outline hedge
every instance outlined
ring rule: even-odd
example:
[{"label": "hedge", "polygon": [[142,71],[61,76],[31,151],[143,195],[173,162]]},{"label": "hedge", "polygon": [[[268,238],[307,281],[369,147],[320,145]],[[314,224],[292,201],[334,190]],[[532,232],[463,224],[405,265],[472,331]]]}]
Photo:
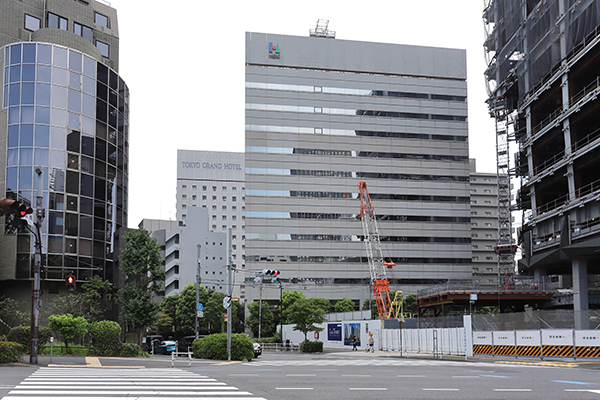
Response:
[{"label": "hedge", "polygon": [[120,338],[121,329],[118,323],[114,321],[105,321],[92,322],[89,326],[89,331],[92,337],[91,352],[98,356],[117,356],[121,355],[122,349],[122,344]]},{"label": "hedge", "polygon": [[[193,349],[193,357],[207,359],[228,360],[227,345],[227,333],[218,333],[194,340],[192,347]],[[254,359],[254,348],[251,339],[243,334],[232,334],[231,343],[231,360],[238,360],[248,361]]]},{"label": "hedge", "polygon": [[24,352],[24,346],[20,344],[15,342],[5,341],[0,341],[0,363],[20,362]]},{"label": "hedge", "polygon": [[[5,339],[10,342],[15,342],[20,344],[24,347],[24,351],[27,352],[29,351],[31,340],[30,335],[30,326],[16,326],[11,329]],[[38,326],[38,348],[48,342],[51,336],[51,332],[49,328],[44,326]]]},{"label": "hedge", "polygon": [[323,342],[318,341],[316,342],[305,340],[307,341],[303,341],[300,345],[300,348],[301,352],[323,352]]}]

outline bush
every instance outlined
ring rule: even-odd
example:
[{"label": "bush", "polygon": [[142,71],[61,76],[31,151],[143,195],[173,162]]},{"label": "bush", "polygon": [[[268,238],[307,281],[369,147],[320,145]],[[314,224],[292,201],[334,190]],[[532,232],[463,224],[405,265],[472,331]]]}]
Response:
[{"label": "bush", "polygon": [[123,343],[121,349],[121,351],[120,355],[124,357],[148,357],[147,353],[143,352],[141,347],[137,344],[133,343]]},{"label": "bush", "polygon": [[[223,333],[214,334],[194,340],[193,345],[193,357],[198,358],[224,360],[228,360],[227,347],[227,334]],[[252,341],[245,334],[232,334],[231,347],[231,359],[247,361],[254,359],[254,353]]]},{"label": "bush", "polygon": [[89,326],[89,331],[92,337],[91,352],[98,356],[119,356],[122,352],[122,344],[120,338],[121,328],[117,322],[105,320],[91,323]]},{"label": "bush", "polygon": [[322,352],[323,350],[323,342],[317,341],[316,342],[305,340],[307,341],[303,341],[300,345],[300,348],[301,352],[306,352],[310,353],[315,352]]},{"label": "bush", "polygon": [[20,344],[15,342],[5,341],[0,341],[0,363],[19,362],[24,353],[24,347]]},{"label": "bush", "polygon": [[[11,329],[5,339],[10,342],[15,342],[20,344],[24,347],[24,351],[28,352],[30,347],[31,339],[30,340],[31,331],[30,326],[16,326]],[[38,326],[38,348],[49,342],[49,338],[51,337],[51,332],[49,328],[42,326]]]}]

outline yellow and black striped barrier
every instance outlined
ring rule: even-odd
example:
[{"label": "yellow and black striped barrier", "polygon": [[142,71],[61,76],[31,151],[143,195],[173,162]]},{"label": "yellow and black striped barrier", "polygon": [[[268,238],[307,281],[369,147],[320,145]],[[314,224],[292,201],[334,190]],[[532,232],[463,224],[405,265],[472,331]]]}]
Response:
[{"label": "yellow and black striped barrier", "polygon": [[[540,346],[516,346],[516,356],[535,357],[541,357],[543,352],[543,357],[575,357],[579,358],[600,357],[600,347],[591,346],[587,347],[583,346],[577,346],[575,355],[573,346],[565,346],[545,345],[541,348]],[[507,345],[491,346],[493,345],[473,345],[473,354],[511,356],[515,356],[515,346]]]}]

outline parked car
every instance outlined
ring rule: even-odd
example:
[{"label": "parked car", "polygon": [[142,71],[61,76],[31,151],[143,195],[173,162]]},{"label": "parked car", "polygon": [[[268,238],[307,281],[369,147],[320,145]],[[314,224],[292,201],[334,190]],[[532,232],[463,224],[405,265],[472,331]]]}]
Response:
[{"label": "parked car", "polygon": [[259,343],[253,342],[254,352],[254,356],[255,358],[261,355],[262,353],[262,347]]},{"label": "parked car", "polygon": [[[145,349],[149,352],[147,353],[152,353],[152,348],[156,349],[156,348],[163,340],[163,336],[161,335],[150,335],[145,338],[145,344],[144,342]],[[154,350],[155,354],[156,350]]]},{"label": "parked car", "polygon": [[155,348],[155,353],[158,354],[170,354],[176,350],[177,345],[175,341],[171,340],[167,340],[162,342]]},{"label": "parked car", "polygon": [[196,336],[192,335],[193,336],[187,336],[183,337],[178,340],[178,351],[187,353],[187,352],[192,350],[191,348],[194,340],[196,339]]}]

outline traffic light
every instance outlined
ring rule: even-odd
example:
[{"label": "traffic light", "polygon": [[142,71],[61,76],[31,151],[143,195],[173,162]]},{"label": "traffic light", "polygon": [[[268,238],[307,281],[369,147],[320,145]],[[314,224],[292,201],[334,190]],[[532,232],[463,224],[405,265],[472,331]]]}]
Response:
[{"label": "traffic light", "polygon": [[271,277],[271,282],[274,283],[278,282],[279,280],[280,271],[276,270],[272,270],[266,269],[262,271],[263,276],[270,277]]},{"label": "traffic light", "polygon": [[28,214],[33,214],[33,209],[13,199],[3,198],[0,201],[0,216],[5,215],[12,215],[13,217],[12,225],[17,228],[27,226],[27,221],[23,218]]},{"label": "traffic light", "polygon": [[76,283],[75,277],[70,273],[66,278],[66,285],[67,291],[71,292],[75,291],[75,287]]}]

